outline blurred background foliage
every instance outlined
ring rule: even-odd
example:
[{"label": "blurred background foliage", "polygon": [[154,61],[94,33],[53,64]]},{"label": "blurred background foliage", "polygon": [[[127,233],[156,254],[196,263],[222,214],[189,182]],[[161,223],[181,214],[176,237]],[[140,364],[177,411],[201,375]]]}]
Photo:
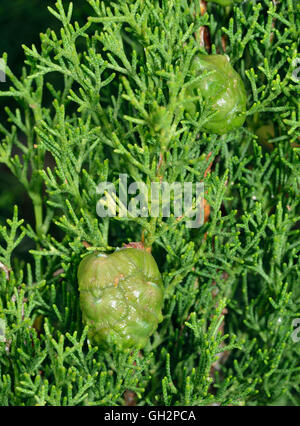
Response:
[{"label": "blurred background foliage", "polygon": [[[33,44],[39,45],[40,41],[40,33],[44,33],[48,27],[56,31],[60,28],[59,22],[48,12],[47,7],[55,4],[55,0],[16,0],[8,1],[0,0],[0,59],[5,51],[8,55],[8,62],[15,75],[19,76],[21,74],[25,56],[23,50],[22,45],[30,46]],[[34,217],[32,207],[32,203],[23,187],[19,182],[10,172],[7,167],[1,164],[0,167],[0,223],[4,223],[7,218],[12,216],[14,204],[18,204],[20,214],[29,224],[34,224]],[[90,10],[90,8],[85,0],[76,0],[76,6],[73,13],[74,19],[80,23],[84,21]],[[17,106],[12,98],[4,98],[0,97],[0,123],[6,115],[4,106]],[[15,252],[21,252],[25,255],[28,250],[30,242],[25,239]],[[2,84],[1,90],[8,90],[8,82]]]}]

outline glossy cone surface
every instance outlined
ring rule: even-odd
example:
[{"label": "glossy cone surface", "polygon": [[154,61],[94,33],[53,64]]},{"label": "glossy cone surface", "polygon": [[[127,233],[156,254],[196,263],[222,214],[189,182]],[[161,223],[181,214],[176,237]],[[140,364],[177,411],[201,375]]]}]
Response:
[{"label": "glossy cone surface", "polygon": [[125,248],[117,251],[110,255],[93,253],[84,258],[79,265],[78,274],[80,301],[84,323],[89,324],[89,337],[94,344],[105,345],[114,343],[123,348],[132,347],[140,348],[144,346],[163,318],[161,312],[163,304],[163,288],[161,276],[153,256],[144,250],[133,248]]},{"label": "glossy cone surface", "polygon": [[[188,93],[191,96],[197,96],[197,90],[198,88],[208,108],[217,113],[204,124],[203,129],[208,132],[219,134],[224,134],[242,126],[245,120],[246,104],[246,91],[242,79],[232,66],[225,55],[197,55],[194,59],[191,69],[193,77],[203,74],[203,78],[198,82],[189,88]],[[193,116],[197,111],[195,102],[188,102],[187,107],[187,111]],[[209,72],[208,76],[204,75]]]}]

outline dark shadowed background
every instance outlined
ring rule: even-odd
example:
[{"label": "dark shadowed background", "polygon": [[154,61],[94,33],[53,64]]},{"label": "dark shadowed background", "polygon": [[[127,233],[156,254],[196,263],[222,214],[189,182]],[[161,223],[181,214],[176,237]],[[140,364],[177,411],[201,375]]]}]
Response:
[{"label": "dark shadowed background", "polygon": [[[49,27],[57,31],[61,25],[50,13],[46,7],[56,4],[54,0],[0,0],[0,59],[5,51],[8,55],[8,64],[10,68],[16,76],[20,76],[24,62],[23,44],[30,46],[34,43],[39,50],[40,37],[40,33],[45,31]],[[0,164],[0,224],[4,223],[6,219],[12,216],[14,203],[19,206],[19,217],[24,218],[27,223],[34,224],[33,219],[32,203],[23,187],[11,173],[6,166]],[[85,21],[87,15],[89,14],[90,8],[85,0],[76,0],[73,15],[80,22]],[[4,107],[16,108],[16,103],[10,98],[6,98],[0,97],[0,124],[8,126],[6,113]],[[17,249],[25,253],[29,249],[30,242],[25,240],[22,245]],[[0,82],[0,91],[5,91],[9,89],[9,82]],[[0,141],[4,135],[0,134]],[[69,1],[63,2],[67,5]]]},{"label": "dark shadowed background", "polygon": [[[15,75],[20,76],[24,62],[24,55],[22,44],[29,46],[35,44],[39,48],[40,38],[40,33],[45,31],[49,27],[57,31],[60,27],[59,23],[50,13],[47,8],[55,3],[53,0],[0,0],[0,59],[5,51],[8,55],[8,64]],[[31,203],[22,187],[5,166],[0,165],[0,223],[12,214],[14,204],[18,204],[20,211],[20,216],[30,221],[32,220],[31,207]],[[79,22],[84,21],[90,10],[85,0],[76,0],[73,15]],[[7,126],[7,115],[4,110],[5,105],[14,108],[16,105],[12,99],[0,97],[0,123]],[[0,91],[9,90],[9,81],[5,83],[1,82]],[[1,133],[0,138],[4,136]]]}]

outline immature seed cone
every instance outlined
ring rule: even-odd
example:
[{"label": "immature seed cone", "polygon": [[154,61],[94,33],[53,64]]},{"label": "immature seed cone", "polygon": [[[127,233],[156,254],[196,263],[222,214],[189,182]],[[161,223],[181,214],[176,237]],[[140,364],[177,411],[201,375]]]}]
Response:
[{"label": "immature seed cone", "polygon": [[[202,96],[207,105],[211,108],[211,112],[215,112],[215,115],[206,122],[203,127],[205,131],[222,135],[235,129],[243,125],[245,120],[246,104],[246,93],[243,81],[239,75],[233,68],[228,59],[225,55],[197,55],[194,59],[191,69],[193,77],[203,74],[203,78],[198,82],[190,86],[188,90],[188,95],[193,97],[197,96],[197,90],[199,89]],[[197,112],[197,104],[192,101],[187,103],[186,109],[192,116]],[[208,72],[212,72],[208,76],[204,75]]]},{"label": "immature seed cone", "polygon": [[78,277],[80,296],[80,304],[84,323],[89,324],[89,338],[92,342],[101,346],[106,346],[113,343],[123,348],[142,348],[156,329],[158,325],[162,320],[163,294],[163,286],[160,272],[152,255],[145,250],[133,248],[126,248],[116,251],[110,255],[99,253],[90,254],[81,261],[78,270]]}]

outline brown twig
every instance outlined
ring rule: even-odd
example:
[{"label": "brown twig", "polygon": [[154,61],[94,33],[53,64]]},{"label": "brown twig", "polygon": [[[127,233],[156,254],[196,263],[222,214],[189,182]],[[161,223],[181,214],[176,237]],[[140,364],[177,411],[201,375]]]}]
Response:
[{"label": "brown twig", "polygon": [[[205,169],[204,178],[208,177],[207,176],[209,172],[210,173],[212,167],[213,161],[214,160],[212,160],[206,170]],[[206,158],[207,162],[208,161],[212,154],[210,151]]]},{"label": "brown twig", "polygon": [[87,248],[91,247],[91,244],[85,241],[82,242],[82,243],[85,248]]},{"label": "brown twig", "polygon": [[136,406],[136,403],[137,397],[136,393],[130,390],[126,390],[124,394],[125,404],[125,406]]},{"label": "brown twig", "polygon": [[221,41],[222,47],[224,54],[226,51],[227,44],[227,40],[228,40],[226,35],[222,35],[221,37]]},{"label": "brown twig", "polygon": [[145,247],[144,245],[144,241],[139,241],[141,242],[131,242],[123,245],[124,248],[134,248],[147,251],[147,252],[151,253],[151,247]]},{"label": "brown twig", "polygon": [[60,268],[53,273],[53,277],[55,277],[59,276],[64,273],[64,269],[62,268]]},{"label": "brown twig", "polygon": [[[198,29],[200,30],[196,33],[195,32],[195,37],[200,46],[205,48],[206,50],[210,52],[211,50],[211,45],[210,34],[209,30],[206,26],[202,26]],[[206,12],[207,10],[207,6],[206,1],[200,0],[200,9],[202,17]]]}]

